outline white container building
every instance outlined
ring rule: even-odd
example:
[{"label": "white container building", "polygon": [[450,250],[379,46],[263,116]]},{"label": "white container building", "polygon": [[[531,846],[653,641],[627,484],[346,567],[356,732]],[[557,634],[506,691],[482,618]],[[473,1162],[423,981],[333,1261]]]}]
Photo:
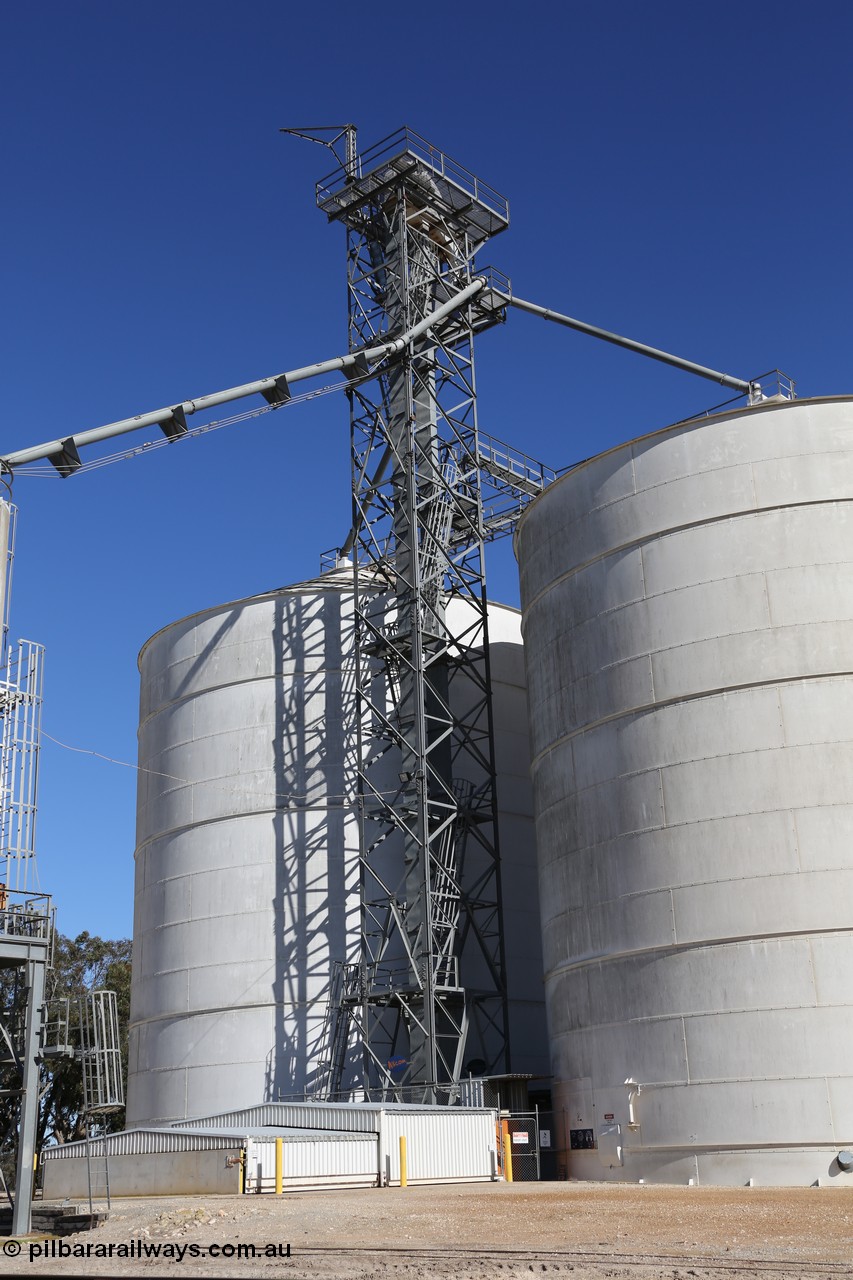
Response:
[{"label": "white container building", "polygon": [[382,1105],[266,1103],[171,1127],[142,1127],[107,1136],[49,1148],[42,1152],[44,1199],[86,1197],[91,1182],[96,1197],[105,1193],[108,1179],[111,1196],[262,1193],[276,1191],[276,1159],[279,1146],[283,1190],[401,1185],[401,1139],[405,1138],[407,1179],[411,1184],[450,1181],[493,1181],[498,1178],[497,1115],[490,1109]]}]

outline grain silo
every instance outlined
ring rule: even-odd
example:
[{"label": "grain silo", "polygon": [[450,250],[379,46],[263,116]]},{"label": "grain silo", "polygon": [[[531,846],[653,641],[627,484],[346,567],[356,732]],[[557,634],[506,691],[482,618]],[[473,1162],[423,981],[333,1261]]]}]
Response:
[{"label": "grain silo", "polygon": [[564,1162],[570,1177],[713,1183],[802,1183],[845,1177],[835,1157],[853,1138],[853,398],[767,403],[670,428],[611,450],[572,470],[533,504],[521,521],[516,543],[521,572],[548,1013],[556,1105],[562,1114]]},{"label": "grain silo", "polygon": [[[359,959],[358,831],[353,797],[354,737],[352,570],[337,570],[316,580],[208,610],[167,627],[149,640],[140,654],[141,693],[133,980],[127,1123],[137,1125],[213,1113],[311,1090],[323,1051],[332,962]],[[489,616],[505,901],[513,903],[506,945],[514,1069],[547,1074],[547,1061],[520,618],[515,610],[492,605]],[[345,1083],[358,1082],[360,1063],[353,1050]]]}]

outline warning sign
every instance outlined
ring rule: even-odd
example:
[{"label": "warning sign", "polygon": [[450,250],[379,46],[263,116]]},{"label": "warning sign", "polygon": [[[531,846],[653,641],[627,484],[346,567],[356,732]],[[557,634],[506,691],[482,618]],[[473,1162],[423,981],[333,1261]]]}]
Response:
[{"label": "warning sign", "polygon": [[526,1145],[529,1141],[529,1135],[527,1131],[517,1131],[512,1133],[512,1139],[513,1145]]}]

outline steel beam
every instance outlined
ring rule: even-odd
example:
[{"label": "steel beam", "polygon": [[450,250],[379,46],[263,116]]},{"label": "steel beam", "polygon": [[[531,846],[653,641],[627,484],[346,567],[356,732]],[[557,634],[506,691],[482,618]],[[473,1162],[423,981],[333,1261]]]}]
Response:
[{"label": "steel beam", "polygon": [[39,1053],[41,1045],[41,1021],[44,998],[47,948],[42,956],[28,960],[26,966],[26,978],[27,990],[21,1109],[20,1113],[15,1197],[12,1221],[12,1236],[21,1236],[29,1233],[31,1225],[32,1200],[39,1107]]}]

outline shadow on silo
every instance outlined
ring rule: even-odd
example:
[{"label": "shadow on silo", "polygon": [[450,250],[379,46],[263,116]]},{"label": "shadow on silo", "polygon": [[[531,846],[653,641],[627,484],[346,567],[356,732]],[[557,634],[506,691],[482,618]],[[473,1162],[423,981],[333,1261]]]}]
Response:
[{"label": "shadow on silo", "polygon": [[266,1095],[270,1100],[311,1090],[327,1047],[323,1042],[332,961],[350,959],[354,940],[347,930],[347,900],[357,908],[357,865],[346,846],[347,794],[352,792],[346,735],[354,721],[344,704],[353,691],[344,666],[345,645],[343,598],[338,590],[280,595],[275,606],[276,701],[274,755],[276,805],[274,817],[276,859],[273,922],[275,933],[275,1041],[267,1066]]}]

